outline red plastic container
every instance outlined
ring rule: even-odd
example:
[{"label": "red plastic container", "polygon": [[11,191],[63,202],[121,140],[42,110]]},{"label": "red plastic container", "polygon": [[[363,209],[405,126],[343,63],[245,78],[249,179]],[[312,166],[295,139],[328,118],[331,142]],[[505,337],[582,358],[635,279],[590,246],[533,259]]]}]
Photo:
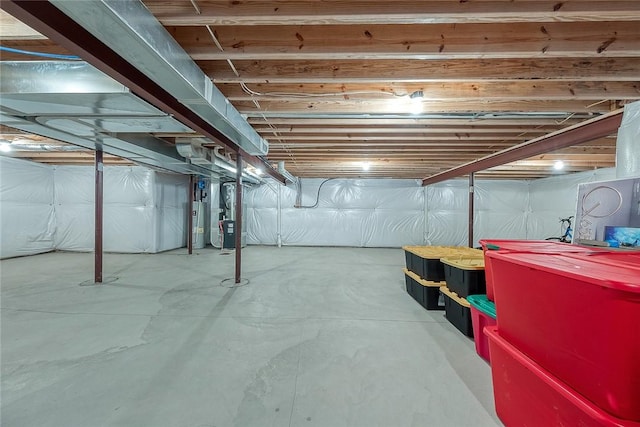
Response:
[{"label": "red plastic container", "polygon": [[495,301],[491,259],[486,256],[487,250],[492,250],[516,252],[523,252],[546,253],[550,254],[571,252],[582,253],[588,253],[603,250],[599,248],[579,246],[565,243],[543,240],[507,240],[485,239],[479,241],[482,247],[485,257],[486,294],[489,301]]},{"label": "red plastic container", "polygon": [[485,360],[490,363],[490,356],[488,338],[483,332],[485,327],[491,327],[496,325],[495,304],[487,300],[486,295],[470,295],[467,299],[470,305],[473,331],[476,353]]},{"label": "red plastic container", "polygon": [[484,329],[489,341],[495,405],[498,416],[506,426],[539,427],[561,426],[600,427],[639,427],[640,423],[615,418],[589,401],[541,367],[513,346],[502,337],[496,327]]},{"label": "red plastic container", "polygon": [[640,266],[625,262],[615,264],[607,262],[605,257],[578,255],[543,254],[489,251],[487,255],[492,260],[498,324],[501,336],[562,381],[608,412],[622,419],[640,421]]}]

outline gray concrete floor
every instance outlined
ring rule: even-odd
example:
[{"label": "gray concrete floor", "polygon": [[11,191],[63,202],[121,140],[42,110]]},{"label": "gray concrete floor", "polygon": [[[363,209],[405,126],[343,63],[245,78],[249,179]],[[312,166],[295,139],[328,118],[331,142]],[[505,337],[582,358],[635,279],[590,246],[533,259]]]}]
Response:
[{"label": "gray concrete floor", "polygon": [[403,254],[400,249],[302,248],[250,247],[243,251],[243,276],[251,281],[247,286],[231,289],[219,285],[222,280],[233,276],[235,257],[210,248],[188,256],[185,249],[154,255],[105,254],[105,278],[118,278],[113,284],[98,286],[78,286],[93,277],[92,254],[53,253],[1,261],[2,351],[1,425],[5,427],[22,426],[154,426],[190,427],[261,426],[331,427],[348,426],[500,426],[494,411],[489,365],[476,355],[473,343],[445,320],[442,312],[427,312],[404,293]]}]

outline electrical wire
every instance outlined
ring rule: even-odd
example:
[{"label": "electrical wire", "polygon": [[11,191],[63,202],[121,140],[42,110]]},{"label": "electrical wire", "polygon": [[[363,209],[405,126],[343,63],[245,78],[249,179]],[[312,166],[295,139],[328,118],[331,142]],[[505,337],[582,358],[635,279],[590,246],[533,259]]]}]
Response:
[{"label": "electrical wire", "polygon": [[[337,179],[338,178],[330,178],[323,181],[318,188],[317,192],[316,201],[314,205],[308,206],[303,206],[301,205],[296,207],[301,208],[315,208],[318,206],[319,202],[320,191],[323,186],[329,181]],[[300,185],[300,191],[301,189],[301,183]]]},{"label": "electrical wire", "polygon": [[0,44],[0,51],[3,51],[20,54],[24,55],[35,56],[54,59],[75,60],[81,60],[80,56],[72,55],[66,55],[49,53],[29,51],[2,46]]}]

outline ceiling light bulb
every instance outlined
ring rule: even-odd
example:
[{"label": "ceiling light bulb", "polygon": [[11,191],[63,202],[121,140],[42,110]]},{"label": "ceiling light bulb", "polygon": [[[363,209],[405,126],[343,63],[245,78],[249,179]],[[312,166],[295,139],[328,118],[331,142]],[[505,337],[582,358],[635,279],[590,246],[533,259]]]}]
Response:
[{"label": "ceiling light bulb", "polygon": [[410,102],[409,109],[410,113],[415,115],[423,113],[423,105],[422,103],[424,99],[424,95],[423,91],[419,90],[413,92],[410,96]]},{"label": "ceiling light bulb", "polygon": [[0,144],[0,152],[9,152],[12,150],[11,143],[9,142],[3,142],[1,143]]},{"label": "ceiling light bulb", "polygon": [[416,102],[416,99],[413,99],[409,107],[409,110],[411,114],[416,115],[421,114],[423,111],[423,106],[421,100],[422,99],[418,99],[417,98],[418,102]]},{"label": "ceiling light bulb", "polygon": [[255,171],[256,174],[260,176],[263,174],[263,170],[260,168],[256,168]]},{"label": "ceiling light bulb", "polygon": [[368,162],[363,162],[361,166],[364,171],[368,171],[370,168],[370,163]]},{"label": "ceiling light bulb", "polygon": [[554,169],[556,170],[560,170],[564,169],[565,164],[564,163],[562,160],[557,160],[554,164]]}]

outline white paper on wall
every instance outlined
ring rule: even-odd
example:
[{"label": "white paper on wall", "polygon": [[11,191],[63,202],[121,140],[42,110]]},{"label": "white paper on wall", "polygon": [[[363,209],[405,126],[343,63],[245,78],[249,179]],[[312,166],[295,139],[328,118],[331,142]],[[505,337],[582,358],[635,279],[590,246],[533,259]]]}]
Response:
[{"label": "white paper on wall", "polygon": [[49,166],[12,158],[0,156],[0,258],[4,258],[36,254],[54,250],[55,216],[53,193],[53,169]]}]

